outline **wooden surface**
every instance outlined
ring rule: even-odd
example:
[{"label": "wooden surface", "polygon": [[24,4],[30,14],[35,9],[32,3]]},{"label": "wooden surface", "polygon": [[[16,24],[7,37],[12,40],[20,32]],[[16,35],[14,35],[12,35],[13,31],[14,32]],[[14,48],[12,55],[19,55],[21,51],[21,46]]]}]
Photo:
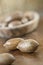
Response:
[{"label": "wooden surface", "polygon": [[[16,60],[15,61],[12,65],[43,65],[43,18],[41,16],[40,22],[38,28],[34,31],[30,33],[23,36],[24,39],[29,38],[30,38],[34,39],[38,41],[40,45],[37,51],[36,52],[31,54],[27,53],[23,53],[18,50],[13,51],[9,52],[11,53],[15,56]],[[2,41],[0,38],[0,43],[4,43],[2,38]],[[5,41],[5,40],[4,39],[4,41]]]}]

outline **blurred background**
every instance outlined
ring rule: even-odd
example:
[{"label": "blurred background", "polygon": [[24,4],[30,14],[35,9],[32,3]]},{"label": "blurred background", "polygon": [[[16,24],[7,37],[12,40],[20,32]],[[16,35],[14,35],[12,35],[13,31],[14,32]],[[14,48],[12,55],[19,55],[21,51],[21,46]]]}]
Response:
[{"label": "blurred background", "polygon": [[26,11],[29,10],[33,10],[39,12],[42,17],[43,15],[43,0],[0,0],[0,15],[4,15],[12,12],[18,10]]}]

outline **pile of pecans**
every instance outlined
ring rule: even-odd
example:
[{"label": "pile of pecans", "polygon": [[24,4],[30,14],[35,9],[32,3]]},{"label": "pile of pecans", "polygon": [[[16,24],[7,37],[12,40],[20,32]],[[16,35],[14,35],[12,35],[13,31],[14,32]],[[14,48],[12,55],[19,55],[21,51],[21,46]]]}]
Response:
[{"label": "pile of pecans", "polygon": [[6,42],[3,46],[10,51],[13,50],[18,49],[22,52],[29,52],[27,53],[33,52],[38,48],[39,44],[36,40],[30,39],[25,39],[25,40],[22,38],[13,38],[11,39],[10,39],[7,41]]},{"label": "pile of pecans", "polygon": [[[18,49],[19,50],[22,52],[28,53],[32,53],[35,52],[39,45],[39,44],[36,40],[30,39],[17,38],[13,38],[8,40],[3,44],[3,48],[7,49],[9,51]],[[8,65],[12,64],[15,60],[15,57],[11,54],[7,52],[8,53],[3,53],[5,52],[1,53],[0,54],[0,65]]]},{"label": "pile of pecans", "polygon": [[26,12],[24,13],[20,11],[17,11],[13,13],[3,19],[0,23],[0,27],[11,27],[9,28],[15,27],[28,22],[29,21],[33,19],[33,15],[31,13],[29,16],[29,12]]}]

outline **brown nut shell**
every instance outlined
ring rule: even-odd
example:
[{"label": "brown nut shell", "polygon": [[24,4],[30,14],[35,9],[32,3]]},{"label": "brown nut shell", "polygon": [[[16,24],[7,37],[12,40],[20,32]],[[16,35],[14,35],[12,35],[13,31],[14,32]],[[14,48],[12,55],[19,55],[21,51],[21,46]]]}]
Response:
[{"label": "brown nut shell", "polygon": [[24,13],[24,18],[25,16],[28,20],[29,21],[33,19],[34,18],[33,13],[34,12],[29,11],[31,12],[28,11]]},{"label": "brown nut shell", "polygon": [[9,39],[4,45],[4,47],[8,49],[9,50],[15,50],[18,44],[22,41],[24,40],[21,38],[12,38],[14,39]]},{"label": "brown nut shell", "polygon": [[18,44],[17,48],[22,52],[29,52],[29,53],[33,52],[38,48],[39,44],[36,40],[31,39],[27,39],[27,40],[22,41]]},{"label": "brown nut shell", "polygon": [[21,22],[24,24],[28,22],[28,20],[25,16],[24,18],[22,18]]},{"label": "brown nut shell", "polygon": [[7,27],[15,27],[21,25],[21,21],[13,21],[7,25],[9,26]]},{"label": "brown nut shell", "polygon": [[12,64],[15,59],[15,58],[12,54],[8,53],[3,53],[1,54],[0,55],[0,65],[8,65]]},{"label": "brown nut shell", "polygon": [[14,12],[14,14],[12,16],[13,19],[16,20],[21,20],[23,16],[23,12],[19,11],[18,11]]}]

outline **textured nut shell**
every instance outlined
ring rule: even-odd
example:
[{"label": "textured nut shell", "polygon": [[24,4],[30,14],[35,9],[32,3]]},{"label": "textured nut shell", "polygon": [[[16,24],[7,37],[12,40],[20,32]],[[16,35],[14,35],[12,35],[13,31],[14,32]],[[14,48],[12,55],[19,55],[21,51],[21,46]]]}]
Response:
[{"label": "textured nut shell", "polygon": [[12,54],[6,53],[2,53],[4,54],[0,54],[0,65],[7,65],[12,64],[12,63],[15,59],[15,58]]},{"label": "textured nut shell", "polygon": [[12,16],[10,15],[8,16],[4,19],[4,22],[8,23],[8,22],[12,21]]},{"label": "textured nut shell", "polygon": [[20,43],[18,42],[20,42],[24,39],[20,38],[12,38],[14,39],[10,39],[4,44],[5,45],[3,46],[9,50],[15,50],[17,45]]},{"label": "textured nut shell", "polygon": [[29,18],[27,19],[32,20],[34,18],[33,13],[34,12],[25,12],[24,15],[24,17]]},{"label": "textured nut shell", "polygon": [[12,20],[12,16],[10,15],[6,16],[3,16],[3,18],[1,22],[0,23],[0,27],[1,27],[4,28],[2,27],[7,27],[9,22],[13,21]]},{"label": "textured nut shell", "polygon": [[38,42],[32,39],[29,39],[22,41],[18,44],[17,48],[22,52],[33,52],[38,48],[39,44]]},{"label": "textured nut shell", "polygon": [[23,12],[19,11],[18,11],[14,12],[14,14],[12,16],[13,19],[16,20],[21,20],[23,16]]},{"label": "textured nut shell", "polygon": [[7,25],[9,26],[7,27],[15,27],[19,25],[21,25],[21,21],[13,21]]},{"label": "textured nut shell", "polygon": [[24,24],[28,22],[28,20],[25,16],[24,18],[22,18],[21,22]]}]

